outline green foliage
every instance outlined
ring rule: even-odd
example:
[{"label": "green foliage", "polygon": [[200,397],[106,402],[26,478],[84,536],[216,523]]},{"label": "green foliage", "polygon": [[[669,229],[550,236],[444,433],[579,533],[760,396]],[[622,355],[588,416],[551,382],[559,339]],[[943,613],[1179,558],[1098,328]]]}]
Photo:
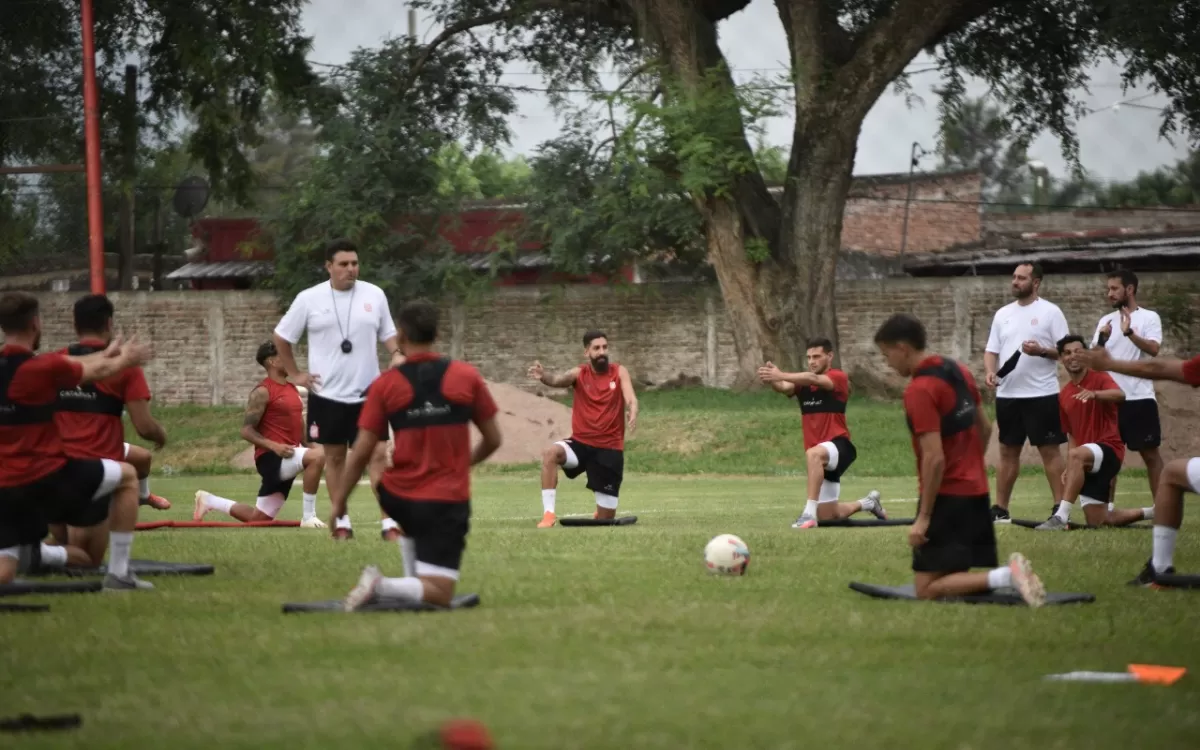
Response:
[{"label": "green foliage", "polygon": [[466,296],[481,278],[464,266],[440,236],[446,220],[458,210],[459,187],[452,172],[447,183],[446,164],[466,164],[456,144],[491,147],[508,139],[506,117],[516,110],[511,94],[494,86],[501,69],[481,63],[468,46],[456,42],[444,45],[429,54],[419,75],[409,75],[420,52],[408,39],[391,39],[377,50],[358,49],[345,67],[327,82],[342,100],[336,112],[322,121],[315,142],[321,153],[310,161],[306,179],[285,189],[278,205],[264,217],[265,232],[277,251],[276,276],[271,280],[285,304],[299,291],[325,277],[323,247],[332,238],[346,237],[357,243],[365,277],[380,285],[394,300],[439,292]]},{"label": "green foliage", "polygon": [[940,127],[938,149],[941,168],[949,170],[976,169],[982,173],[984,199],[1000,210],[1023,209],[1032,196],[1032,182],[1027,166],[1028,158],[1025,146],[1011,137],[1009,126],[1003,118],[1001,109],[984,97],[952,101],[946,109]]}]

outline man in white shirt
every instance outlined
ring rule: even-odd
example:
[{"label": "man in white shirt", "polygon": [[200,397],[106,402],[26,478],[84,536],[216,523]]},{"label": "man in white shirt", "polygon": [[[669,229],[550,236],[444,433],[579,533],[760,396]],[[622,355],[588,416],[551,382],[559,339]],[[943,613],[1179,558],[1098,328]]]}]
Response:
[{"label": "man in white shirt", "polygon": [[[1160,317],[1156,312],[1139,306],[1136,299],[1138,279],[1134,271],[1116,270],[1109,273],[1107,279],[1107,299],[1114,309],[1099,320],[1092,342],[1092,347],[1103,346],[1115,361],[1138,361],[1157,357],[1162,341],[1162,326]],[[1118,415],[1120,436],[1127,448],[1140,454],[1146,466],[1152,495],[1156,493],[1164,462],[1159,452],[1161,441],[1161,427],[1154,386],[1151,380],[1113,372],[1112,377],[1126,394],[1126,400],[1119,405]],[[1111,488],[1115,495],[1116,481]]]},{"label": "man in white shirt", "polygon": [[[299,293],[275,329],[273,338],[281,361],[292,383],[309,389],[306,426],[308,439],[324,447],[327,486],[339,486],[349,447],[356,439],[358,421],[368,387],[380,374],[376,342],[382,342],[392,357],[392,365],[403,363],[397,333],[385,293],[377,286],[360,280],[357,247],[349,240],[335,240],[326,247],[326,267],[331,279]],[[368,469],[373,487],[384,470],[386,445],[381,443]],[[292,348],[308,332],[308,372],[298,369]],[[354,536],[348,514],[337,519],[333,537],[344,540]],[[385,515],[382,523],[384,540],[398,539],[401,533],[395,521]],[[306,503],[302,524],[312,527],[324,527]]]},{"label": "man in white shirt", "polygon": [[1026,441],[1036,447],[1041,456],[1056,508],[1062,498],[1065,464],[1060,445],[1066,442],[1059,415],[1057,364],[1057,342],[1070,333],[1066,319],[1060,308],[1038,296],[1044,273],[1038,263],[1021,263],[1012,275],[1012,291],[1015,301],[1003,307],[995,314],[985,351],[986,385],[996,388],[996,423],[1000,449],[997,483],[996,504],[992,509],[993,521],[1004,522],[1011,521],[1008,509],[1013,489],[1020,471],[1020,454]]}]

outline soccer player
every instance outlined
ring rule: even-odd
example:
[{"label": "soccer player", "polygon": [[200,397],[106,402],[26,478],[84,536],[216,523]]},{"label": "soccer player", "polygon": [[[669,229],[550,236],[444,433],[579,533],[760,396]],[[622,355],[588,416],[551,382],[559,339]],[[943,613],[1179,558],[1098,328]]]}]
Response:
[{"label": "soccer player", "polygon": [[196,492],[193,519],[200,522],[210,510],[221,512],[243,522],[267,521],[275,519],[290,493],[295,477],[302,472],[304,515],[301,525],[308,528],[326,528],[315,515],[316,498],[324,465],[324,454],[321,446],[303,447],[303,405],[296,386],[289,382],[273,340],[259,346],[255,359],[266,371],[266,376],[250,393],[241,432],[243,439],[255,446],[255,466],[262,480],[254,507],[200,490]]},{"label": "soccer player", "polygon": [[[926,330],[919,320],[908,314],[895,314],[879,328],[873,339],[891,368],[911,380],[904,393],[904,405],[918,467],[919,499],[917,515],[908,535],[913,551],[914,588],[919,599],[936,599],[1014,587],[1031,608],[1044,605],[1045,591],[1028,560],[1020,553],[1012,553],[1007,566],[998,567],[997,545],[989,506],[988,485],[984,454],[991,427],[983,410],[975,380],[966,367],[950,359],[926,353]],[[967,572],[980,567],[993,568],[986,572]]]},{"label": "soccer player", "polygon": [[[358,424],[360,429],[339,484],[329,484],[334,518],[345,514],[346,503],[377,444],[388,439],[389,425],[394,432],[393,462],[380,479],[377,492],[382,510],[405,531],[400,541],[404,578],[385,578],[376,566],[367,566],[345,600],[345,609],[351,612],[377,596],[444,606],[451,604],[465,549],[471,514],[470,469],[494,453],[503,442],[495,417],[499,411],[480,373],[469,364],[444,357],[434,351],[439,314],[436,306],[423,300],[404,305],[399,314],[400,343],[407,361],[383,374],[370,388]],[[482,440],[472,451],[470,422],[481,431]]]},{"label": "soccer player", "polygon": [[[1200,493],[1200,456],[1168,461],[1162,471],[1154,501],[1153,556],[1131,584],[1158,587],[1157,576],[1161,574],[1174,574],[1174,551],[1183,513],[1183,500],[1185,493]],[[1128,361],[1114,359],[1105,348],[1098,348],[1084,353],[1085,360],[1092,369],[1152,380],[1166,380],[1184,383],[1200,389],[1200,354],[1187,361],[1160,357],[1152,360]]]},{"label": "soccer player", "polygon": [[[1158,356],[1162,340],[1162,326],[1160,316],[1155,312],[1140,306],[1137,301],[1138,278],[1132,271],[1118,270],[1109,273],[1107,279],[1107,299],[1114,309],[1100,319],[1090,346],[1106,348],[1114,359],[1129,361],[1141,361]],[[1159,449],[1161,442],[1161,427],[1153,381],[1114,373],[1112,377],[1127,397],[1118,407],[1118,419],[1120,436],[1126,447],[1140,454],[1146,466],[1152,496],[1156,493],[1163,462]],[[1115,497],[1115,478],[1108,498]]]},{"label": "soccer player", "polygon": [[878,491],[872,490],[866,497],[854,502],[838,502],[840,495],[840,479],[856,458],[857,451],[850,439],[845,413],[850,391],[849,378],[844,371],[832,367],[834,346],[828,338],[812,338],[805,345],[809,372],[784,373],[770,361],[758,369],[759,379],[789,398],[795,397],[800,408],[807,467],[807,501],[803,512],[791,526],[800,529],[816,528],[821,521],[842,520],[862,511],[870,512],[879,519],[887,519]]},{"label": "soccer player", "polygon": [[570,480],[586,472],[588,489],[593,491],[596,503],[595,518],[615,519],[624,468],[624,440],[635,431],[638,409],[638,402],[628,370],[619,364],[609,360],[609,342],[606,333],[592,329],[583,335],[584,354],[588,362],[556,375],[547,375],[541,363],[536,361],[528,370],[528,377],[550,387],[573,387],[572,432],[568,439],[553,443],[544,450],[541,470],[543,516],[537,528],[550,528],[556,524],[556,492],[559,466]]},{"label": "soccer player", "polygon": [[[67,457],[53,414],[59,391],[110,378],[129,368],[140,366],[150,359],[150,348],[136,341],[113,341],[103,351],[78,357],[53,353],[34,355],[41,342],[41,323],[37,297],[17,291],[0,296],[0,328],[7,338],[0,352],[0,584],[14,580],[23,546],[39,546],[53,523],[85,528],[109,522],[109,539],[94,539],[98,545],[107,541],[110,549],[108,571],[101,585],[108,590],[137,590],[154,588],[131,573],[129,563],[138,510],[137,476],[131,465],[108,459],[76,459]],[[66,556],[67,550],[59,546],[52,553]],[[66,560],[42,560],[54,566]]]},{"label": "soccer player", "polygon": [[1035,528],[1039,530],[1064,530],[1068,528],[1070,510],[1078,497],[1088,526],[1122,526],[1153,517],[1153,508],[1114,510],[1108,506],[1109,491],[1121,468],[1126,453],[1118,428],[1118,409],[1127,396],[1110,375],[1088,368],[1081,355],[1086,349],[1082,336],[1070,335],[1057,342],[1061,362],[1071,378],[1060,390],[1059,399],[1062,424],[1068,435],[1067,467],[1064,477],[1064,500],[1050,519]]},{"label": "soccer player", "polygon": [[1060,447],[1066,440],[1059,421],[1056,342],[1071,332],[1060,308],[1039,296],[1043,275],[1040,264],[1022,262],[1013,272],[1011,287],[1015,301],[999,309],[994,317],[984,355],[987,386],[996,388],[996,423],[1000,447],[996,504],[991,511],[994,521],[1011,521],[1008,509],[1012,493],[1020,471],[1020,453],[1026,441],[1038,449],[1055,503],[1061,500],[1064,462]]},{"label": "soccer player", "polygon": [[[338,483],[345,464],[348,447],[355,442],[356,426],[368,386],[380,375],[376,344],[381,341],[392,356],[391,365],[403,362],[385,293],[377,286],[359,279],[358,247],[348,240],[335,240],[326,247],[326,267],[330,280],[299,292],[274,331],[274,344],[291,383],[309,389],[306,431],[310,442],[323,446],[328,484]],[[293,349],[307,330],[308,339],[308,372],[301,372],[296,364]],[[374,487],[385,466],[385,445],[381,444],[368,469]],[[349,516],[339,518],[332,532],[336,538],[353,538]],[[393,540],[400,535],[393,519],[383,516],[381,533],[385,540]],[[312,517],[316,509],[305,505],[304,518]]]}]

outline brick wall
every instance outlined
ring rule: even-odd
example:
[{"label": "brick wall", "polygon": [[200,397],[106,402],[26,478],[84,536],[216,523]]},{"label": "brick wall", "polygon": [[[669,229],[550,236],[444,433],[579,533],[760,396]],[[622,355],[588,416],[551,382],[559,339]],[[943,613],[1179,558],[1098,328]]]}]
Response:
[{"label": "brick wall", "polygon": [[856,179],[845,207],[842,240],[843,248],[887,256],[899,256],[905,233],[904,213],[908,204],[908,216],[906,254],[938,252],[957,244],[980,240],[982,231],[980,211],[981,177],[977,174],[914,175],[912,200],[908,202],[908,180],[873,181],[868,177]]},{"label": "brick wall", "polygon": [[[535,357],[549,368],[564,368],[577,363],[582,348],[580,337],[585,328],[600,327],[611,336],[615,357],[627,365],[637,380],[659,383],[683,373],[715,386],[728,386],[735,373],[735,345],[716,289],[689,285],[648,285],[622,288],[588,287],[505,287],[479,303],[443,310],[443,349],[476,364],[489,379],[526,386],[525,369]],[[261,373],[253,358],[258,344],[267,338],[281,313],[274,298],[267,292],[134,292],[112,294],[122,330],[151,338],[158,356],[146,372],[158,400],[165,403],[240,404]],[[843,365],[851,372],[892,379],[871,342],[875,328],[892,312],[909,311],[919,316],[929,328],[931,348],[980,366],[993,311],[1010,301],[1007,278],[980,277],[943,279],[911,278],[839,282],[838,309]],[[1104,313],[1103,279],[1095,276],[1048,277],[1043,294],[1064,309],[1073,330],[1090,335],[1099,316]],[[1146,274],[1142,280],[1141,300],[1161,311],[1187,304],[1200,321],[1200,277],[1200,273]],[[76,295],[43,293],[44,348],[58,348],[70,342],[70,309]],[[1186,344],[1175,334],[1167,333],[1166,349],[1200,347],[1200,332]]]}]

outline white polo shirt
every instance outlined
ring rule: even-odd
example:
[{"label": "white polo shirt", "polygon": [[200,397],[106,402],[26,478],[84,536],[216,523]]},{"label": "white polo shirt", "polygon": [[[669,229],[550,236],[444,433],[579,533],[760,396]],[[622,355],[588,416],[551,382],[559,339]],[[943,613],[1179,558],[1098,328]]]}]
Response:
[{"label": "white polo shirt", "polygon": [[[1022,305],[1015,301],[999,309],[994,317],[985,351],[998,355],[1000,369],[1015,352],[1019,351],[1025,341],[1031,340],[1048,349],[1056,350],[1057,342],[1070,333],[1066,318],[1058,306],[1046,300],[1039,298],[1029,304]],[[1057,360],[1022,354],[1014,370],[1001,379],[996,392],[997,398],[1031,398],[1058,395]]]},{"label": "white polo shirt", "polygon": [[[378,286],[358,279],[349,290],[337,291],[327,281],[298,293],[274,332],[294,346],[308,330],[308,372],[320,376],[320,385],[313,391],[322,398],[345,403],[359,403],[365,400],[364,391],[380,374],[377,344],[397,334],[385,294]],[[342,341],[349,339],[353,349],[348,355],[341,350]]]},{"label": "white polo shirt", "polygon": [[[1093,347],[1098,344],[1100,332],[1106,324],[1111,324],[1111,335],[1104,346],[1115,360],[1134,361],[1152,358],[1148,353],[1144,352],[1125,336],[1120,324],[1120,310],[1115,310],[1100,318],[1091,343]],[[1139,307],[1130,314],[1130,322],[1132,331],[1141,338],[1161,344],[1162,340],[1162,326],[1160,316],[1154,311]],[[1156,399],[1153,381],[1146,379],[1115,373],[1109,373],[1126,395],[1126,401]]]}]

